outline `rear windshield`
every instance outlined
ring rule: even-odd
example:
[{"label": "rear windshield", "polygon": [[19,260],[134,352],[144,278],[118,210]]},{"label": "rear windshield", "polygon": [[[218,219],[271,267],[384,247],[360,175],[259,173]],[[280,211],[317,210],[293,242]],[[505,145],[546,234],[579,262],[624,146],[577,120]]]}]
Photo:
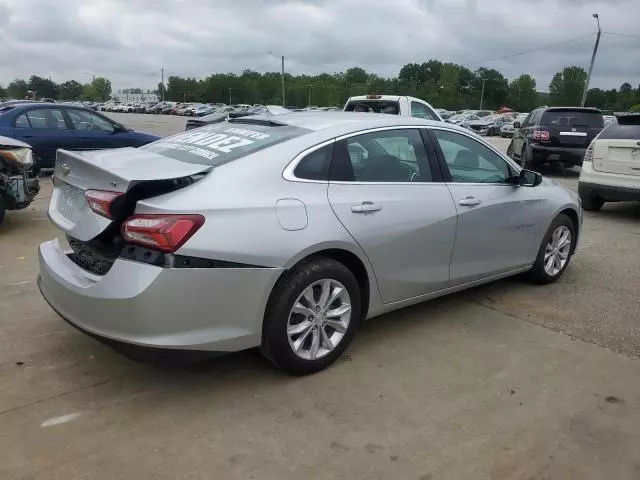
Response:
[{"label": "rear windshield", "polygon": [[287,125],[277,126],[232,122],[225,122],[209,125],[172,136],[146,145],[139,148],[184,162],[206,165],[217,166],[250,154],[287,140],[297,137],[309,131],[303,128]]},{"label": "rear windshield", "polygon": [[628,116],[623,116],[611,122],[602,132],[599,137],[602,139],[625,139],[640,140],[640,115],[630,115]]},{"label": "rear windshield", "polygon": [[353,101],[349,101],[345,107],[345,111],[365,112],[374,113],[385,113],[398,115],[400,112],[399,103],[398,101],[376,100],[357,100]]},{"label": "rear windshield", "polygon": [[601,113],[581,111],[571,110],[549,110],[544,112],[540,124],[541,126],[560,127],[578,127],[599,128],[603,128],[603,117]]}]

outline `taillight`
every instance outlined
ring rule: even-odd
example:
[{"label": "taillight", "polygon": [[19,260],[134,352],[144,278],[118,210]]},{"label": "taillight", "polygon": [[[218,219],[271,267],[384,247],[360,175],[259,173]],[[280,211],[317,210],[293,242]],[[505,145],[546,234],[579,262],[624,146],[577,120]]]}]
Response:
[{"label": "taillight", "polygon": [[85,193],[85,197],[89,206],[93,212],[108,219],[112,219],[113,217],[111,210],[112,205],[115,200],[123,194],[120,192],[93,190],[87,190]]},{"label": "taillight", "polygon": [[594,147],[594,142],[591,142],[589,146],[585,152],[585,155],[583,161],[586,162],[591,162],[593,161]]},{"label": "taillight", "polygon": [[128,242],[164,252],[171,253],[175,251],[187,241],[204,223],[204,217],[200,215],[168,215],[160,214],[158,215],[136,215],[128,219],[123,223],[121,231],[123,239]]},{"label": "taillight", "polygon": [[533,139],[539,141],[548,141],[550,137],[548,131],[545,131],[537,130],[533,132]]}]

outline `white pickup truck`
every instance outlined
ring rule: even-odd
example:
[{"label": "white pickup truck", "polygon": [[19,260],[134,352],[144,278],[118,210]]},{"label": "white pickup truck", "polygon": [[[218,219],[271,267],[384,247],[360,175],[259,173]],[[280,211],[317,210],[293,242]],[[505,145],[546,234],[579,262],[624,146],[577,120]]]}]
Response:
[{"label": "white pickup truck", "polygon": [[384,113],[422,118],[437,121],[444,121],[430,104],[420,99],[408,96],[386,95],[375,95],[371,94],[367,95],[350,97],[345,104],[344,111]]}]

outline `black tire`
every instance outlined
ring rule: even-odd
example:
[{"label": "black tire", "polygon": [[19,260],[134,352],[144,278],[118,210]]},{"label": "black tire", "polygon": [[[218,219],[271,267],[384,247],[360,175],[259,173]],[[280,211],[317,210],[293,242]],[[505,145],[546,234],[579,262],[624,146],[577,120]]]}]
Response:
[{"label": "black tire", "polygon": [[4,199],[2,195],[0,193],[0,226],[2,225],[5,219],[6,210],[5,205]]},{"label": "black tire", "polygon": [[603,199],[594,194],[580,194],[580,198],[582,202],[582,208],[587,211],[597,211],[601,209],[604,203],[605,203]]},{"label": "black tire", "polygon": [[507,156],[513,159],[513,140],[512,140],[509,145],[506,152]]},{"label": "black tire", "polygon": [[521,164],[523,168],[524,169],[533,171],[537,171],[536,167],[536,163],[534,162],[533,155],[529,153],[527,148],[526,146],[523,148]]},{"label": "black tire", "polygon": [[[291,374],[300,375],[310,374],[326,368],[340,356],[351,342],[361,321],[361,294],[359,284],[351,271],[341,263],[324,257],[317,257],[302,262],[296,266],[282,278],[276,284],[268,302],[264,319],[262,344],[260,350],[263,356],[279,368]],[[289,343],[287,331],[287,326],[291,309],[298,298],[306,288],[323,279],[337,280],[344,286],[349,294],[351,306],[351,315],[349,324],[342,338],[336,347],[328,353],[320,358],[313,360],[303,359],[295,353]]]},{"label": "black tire", "polygon": [[490,128],[488,132],[487,131],[487,136],[489,136],[490,137],[495,135],[495,132],[493,128],[494,127]]},{"label": "black tire", "polygon": [[[529,280],[538,284],[548,284],[557,280],[564,272],[570,263],[572,257],[572,253],[575,246],[576,236],[575,226],[571,219],[564,214],[560,214],[555,218],[544,237],[539,249],[533,268],[528,273]],[[571,245],[569,251],[569,255],[565,264],[555,275],[551,275],[545,270],[544,259],[546,248],[554,231],[560,226],[566,226],[571,233]]]}]

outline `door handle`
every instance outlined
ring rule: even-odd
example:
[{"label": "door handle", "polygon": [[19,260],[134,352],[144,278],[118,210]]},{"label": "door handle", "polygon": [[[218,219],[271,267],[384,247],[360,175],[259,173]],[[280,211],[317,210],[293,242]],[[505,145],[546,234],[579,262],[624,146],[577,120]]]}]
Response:
[{"label": "door handle", "polygon": [[459,200],[459,205],[464,206],[475,206],[480,204],[481,200],[478,199],[470,196],[466,197],[466,198]]},{"label": "door handle", "polygon": [[355,205],[350,208],[353,213],[370,213],[380,211],[382,207],[373,203],[369,201],[365,201],[359,205]]}]

